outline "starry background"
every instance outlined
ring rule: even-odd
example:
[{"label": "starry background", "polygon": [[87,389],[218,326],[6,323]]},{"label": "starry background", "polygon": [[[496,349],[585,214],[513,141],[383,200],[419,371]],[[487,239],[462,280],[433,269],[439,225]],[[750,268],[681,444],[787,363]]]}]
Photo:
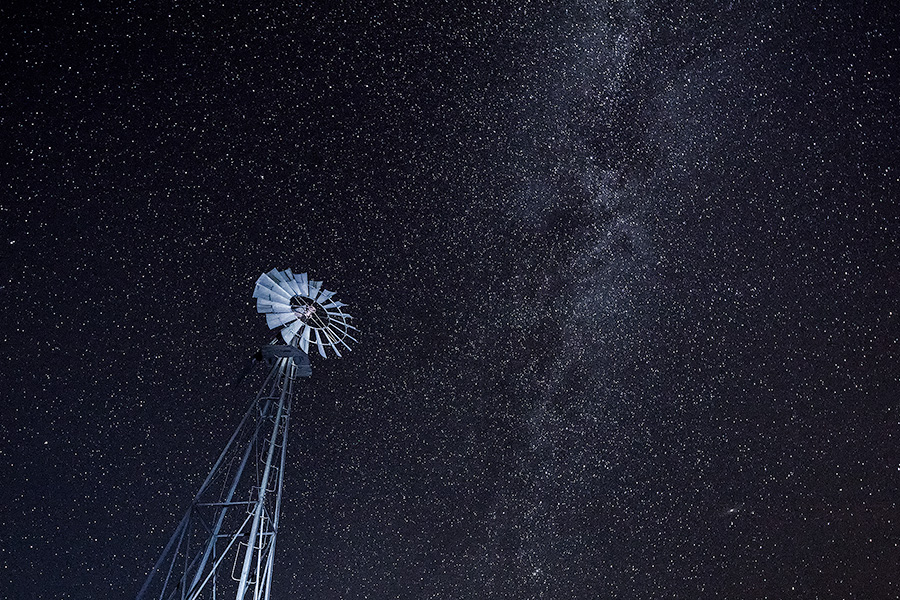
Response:
[{"label": "starry background", "polygon": [[348,304],[362,331],[359,347],[342,360],[317,361],[295,409],[274,592],[278,598],[900,598],[898,403],[900,286],[897,65],[900,27],[891,9],[751,3],[553,2],[435,2],[373,7],[284,3],[238,8],[203,2],[2,4],[0,199],[0,381],[5,397],[0,409],[0,598],[132,598],[260,382],[261,370],[237,382],[249,356],[271,337],[251,298],[254,279],[273,267],[308,271]]}]

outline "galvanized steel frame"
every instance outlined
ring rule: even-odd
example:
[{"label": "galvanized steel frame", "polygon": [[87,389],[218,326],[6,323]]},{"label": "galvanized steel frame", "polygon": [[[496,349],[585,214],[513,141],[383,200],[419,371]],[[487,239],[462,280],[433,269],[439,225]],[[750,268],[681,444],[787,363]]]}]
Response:
[{"label": "galvanized steel frame", "polygon": [[[280,358],[273,365],[263,385],[220,455],[137,595],[137,600],[191,600],[228,598],[262,600],[270,600],[274,559],[282,496],[290,413],[297,367],[290,358]],[[244,518],[237,514],[242,506],[247,511]],[[216,494],[213,484],[222,485]],[[239,563],[240,575],[235,576]]]}]

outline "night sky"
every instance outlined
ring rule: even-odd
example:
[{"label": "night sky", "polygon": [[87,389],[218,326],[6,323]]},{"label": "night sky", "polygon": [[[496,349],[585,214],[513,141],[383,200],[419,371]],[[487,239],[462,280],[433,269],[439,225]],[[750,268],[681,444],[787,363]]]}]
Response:
[{"label": "night sky", "polygon": [[298,3],[241,8],[194,2],[55,2],[0,6],[0,390],[0,598],[133,598],[263,378],[261,367],[238,381],[253,352],[272,337],[250,294],[261,272],[288,267],[325,281],[356,319],[360,343],[344,359],[314,360],[295,405],[273,594],[280,599],[900,598],[900,84],[900,24],[895,10],[817,4],[522,1],[505,3],[421,2],[379,8]]}]

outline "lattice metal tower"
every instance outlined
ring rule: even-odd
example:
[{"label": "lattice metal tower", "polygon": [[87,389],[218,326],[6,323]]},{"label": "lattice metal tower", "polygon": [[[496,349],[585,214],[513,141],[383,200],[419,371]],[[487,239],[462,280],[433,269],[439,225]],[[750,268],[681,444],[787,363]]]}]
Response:
[{"label": "lattice metal tower", "polygon": [[258,278],[253,295],[257,300],[257,310],[265,315],[270,329],[280,329],[280,337],[262,348],[256,356],[271,366],[269,374],[176,529],[138,594],[136,600],[195,600],[204,599],[269,600],[282,495],[291,406],[296,380],[311,374],[308,352],[314,346],[322,357],[348,350],[347,340],[355,341],[350,332],[356,330],[349,322],[351,317],[342,310],[344,304],[333,299],[335,293],[323,289],[322,282],[309,280],[306,273],[295,275],[288,269],[271,271]]}]

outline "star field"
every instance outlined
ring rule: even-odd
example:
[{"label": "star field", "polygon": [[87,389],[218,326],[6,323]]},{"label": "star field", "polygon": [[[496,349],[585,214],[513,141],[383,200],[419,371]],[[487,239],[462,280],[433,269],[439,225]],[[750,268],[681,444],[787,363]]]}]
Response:
[{"label": "star field", "polygon": [[266,3],[250,9],[203,3],[112,6],[96,3],[0,8],[4,30],[0,109],[0,305],[3,309],[0,428],[0,598],[133,597],[262,380],[259,368],[239,380],[253,352],[273,337],[251,301],[254,280],[272,267],[307,271],[337,293],[361,330],[359,344],[342,360],[314,360],[295,407],[273,595],[285,598],[888,598],[900,595],[898,405],[900,285],[896,17],[887,8],[703,3],[684,8],[640,1],[393,4],[382,7]]}]

